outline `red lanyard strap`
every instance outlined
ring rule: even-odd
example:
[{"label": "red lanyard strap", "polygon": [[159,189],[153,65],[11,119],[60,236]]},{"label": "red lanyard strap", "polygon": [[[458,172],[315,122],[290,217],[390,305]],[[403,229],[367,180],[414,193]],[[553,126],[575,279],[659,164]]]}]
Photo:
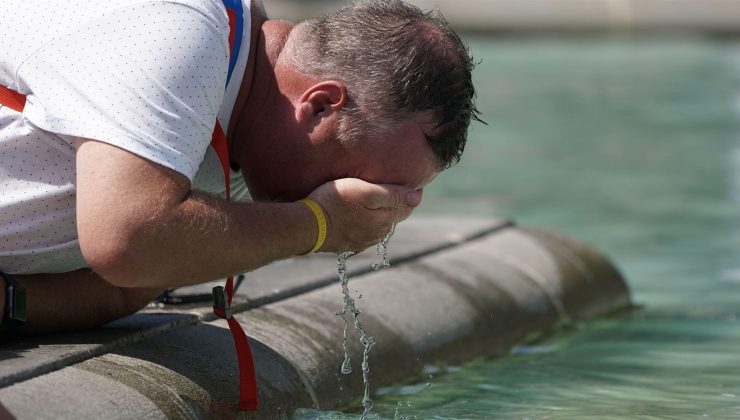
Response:
[{"label": "red lanyard strap", "polygon": [[[233,290],[230,294],[221,286],[217,286],[213,288],[214,303],[213,310],[216,315],[227,321],[234,340],[237,351],[240,379],[239,408],[242,411],[257,411],[259,403],[257,393],[256,374],[253,361],[253,357],[246,333],[236,319],[232,316],[231,297],[233,297]],[[229,277],[226,284],[227,289],[233,287],[233,278]]]},{"label": "red lanyard strap", "polygon": [[[213,289],[214,302],[213,309],[215,314],[227,321],[233,337],[237,353],[240,379],[239,407],[240,411],[257,411],[259,405],[256,378],[256,373],[252,354],[247,335],[239,323],[232,315],[232,303],[234,292],[233,277],[229,277],[226,282],[225,287],[218,286]],[[230,32],[229,36],[230,54],[230,60],[227,78],[227,84],[234,69],[241,42],[243,27],[243,12],[241,0],[223,0],[229,20]],[[226,199],[230,201],[230,165],[228,145],[224,131],[219,122],[216,121],[211,144],[217,154],[223,170],[226,194]]]},{"label": "red lanyard strap", "polygon": [[[239,410],[244,411],[256,411],[258,407],[258,398],[255,369],[252,354],[247,335],[236,319],[232,315],[232,303],[234,292],[233,277],[228,277],[225,287],[218,286],[213,288],[214,303],[213,308],[214,313],[227,321],[233,337],[237,353],[239,369],[240,383]],[[226,196],[228,201],[230,198],[230,178],[228,148],[225,135],[218,121],[215,127],[211,144],[218,156],[224,173]]]},{"label": "red lanyard strap", "polygon": [[0,85],[0,104],[8,107],[20,113],[22,113],[25,107],[26,100],[26,96],[16,91],[4,86]]}]

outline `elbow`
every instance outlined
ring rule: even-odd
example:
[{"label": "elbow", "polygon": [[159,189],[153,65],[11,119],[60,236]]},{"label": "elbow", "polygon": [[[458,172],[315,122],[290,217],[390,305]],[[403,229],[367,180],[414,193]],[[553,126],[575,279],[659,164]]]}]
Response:
[{"label": "elbow", "polygon": [[141,245],[134,242],[129,236],[110,231],[106,234],[84,235],[80,233],[79,238],[82,254],[89,267],[97,274],[109,283],[118,287],[151,287],[154,279],[145,269],[146,265],[142,254]]}]

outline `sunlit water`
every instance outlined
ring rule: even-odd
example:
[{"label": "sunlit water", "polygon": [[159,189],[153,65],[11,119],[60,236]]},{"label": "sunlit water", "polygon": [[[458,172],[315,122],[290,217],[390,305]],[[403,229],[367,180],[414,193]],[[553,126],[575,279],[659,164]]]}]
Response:
[{"label": "sunlit water", "polygon": [[[428,366],[426,371],[406,383],[375,390],[372,418],[479,419],[740,418],[740,119],[740,41],[693,38],[608,38],[471,39],[472,52],[483,61],[476,73],[480,107],[490,126],[472,126],[469,146],[462,163],[441,176],[427,189],[420,214],[472,214],[508,216],[523,224],[556,229],[594,245],[611,256],[628,279],[638,310],[621,316],[573,324],[540,341],[516,346],[508,357],[492,360],[477,360],[462,366]],[[358,407],[343,409],[344,413],[303,411],[296,418],[356,419],[363,410]]]}]

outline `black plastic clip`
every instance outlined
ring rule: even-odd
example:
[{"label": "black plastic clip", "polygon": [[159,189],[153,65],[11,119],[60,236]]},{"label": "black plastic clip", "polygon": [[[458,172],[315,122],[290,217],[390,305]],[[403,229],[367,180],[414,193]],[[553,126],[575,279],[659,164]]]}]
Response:
[{"label": "black plastic clip", "polygon": [[232,317],[232,308],[228,304],[228,296],[223,286],[217,286],[212,289],[214,302],[214,312],[219,316],[227,320]]}]

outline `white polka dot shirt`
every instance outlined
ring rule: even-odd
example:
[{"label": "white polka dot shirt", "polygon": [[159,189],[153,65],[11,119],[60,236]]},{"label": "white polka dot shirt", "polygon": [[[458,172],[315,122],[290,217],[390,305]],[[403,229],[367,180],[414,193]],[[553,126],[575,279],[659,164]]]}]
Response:
[{"label": "white polka dot shirt", "polygon": [[[223,173],[215,153],[209,146],[216,119],[226,128],[246,66],[250,31],[249,0],[244,0],[244,29],[237,63],[228,87],[224,90],[229,56],[229,23],[223,4],[214,0],[122,0],[107,2],[86,0],[46,1],[4,0],[0,37],[0,83],[28,96],[23,114],[0,105],[0,270],[12,273],[48,273],[69,271],[87,266],[80,252],[75,221],[75,137],[84,137],[106,142],[181,173],[193,181],[192,188],[224,195]],[[232,173],[232,190],[238,198],[246,193],[242,177]]]}]

